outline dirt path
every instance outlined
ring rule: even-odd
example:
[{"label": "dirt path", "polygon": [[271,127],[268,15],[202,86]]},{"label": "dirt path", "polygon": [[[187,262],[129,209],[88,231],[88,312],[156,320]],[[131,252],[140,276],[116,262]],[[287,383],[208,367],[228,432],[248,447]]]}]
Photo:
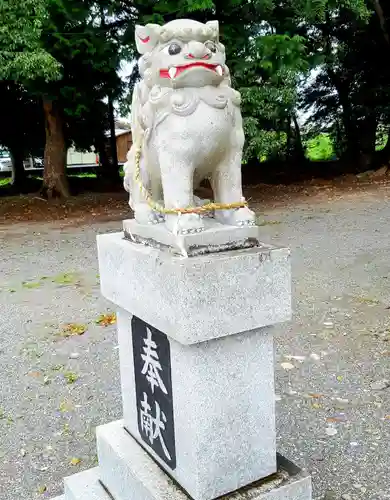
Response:
[{"label": "dirt path", "polygon": [[[281,189],[268,196],[265,191],[248,191],[259,211],[259,220],[264,241],[292,247],[294,318],[289,324],[275,327],[278,450],[312,472],[316,499],[333,490],[336,498],[374,500],[390,498],[389,464],[390,448],[390,390],[383,381],[390,380],[390,231],[390,188],[383,186],[349,189],[304,186],[296,196]],[[83,211],[76,217],[57,218],[56,222],[41,222],[15,224],[15,217],[0,227],[0,299],[2,306],[0,328],[0,496],[1,500],[49,498],[61,492],[63,477],[96,464],[94,426],[121,417],[121,406],[115,326],[101,326],[95,323],[100,314],[111,312],[109,304],[100,297],[95,239],[96,233],[119,230],[119,220],[127,213],[126,200],[122,195],[117,201],[117,208],[102,214],[113,220],[104,223],[96,211],[86,217]],[[93,206],[104,211],[103,199],[95,197]],[[75,325],[66,332],[63,327],[68,323]],[[85,334],[67,336],[85,329]]]}]

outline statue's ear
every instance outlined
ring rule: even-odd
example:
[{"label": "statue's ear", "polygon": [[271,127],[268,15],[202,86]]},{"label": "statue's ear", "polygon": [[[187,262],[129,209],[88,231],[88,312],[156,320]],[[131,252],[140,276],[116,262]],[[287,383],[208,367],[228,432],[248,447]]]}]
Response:
[{"label": "statue's ear", "polygon": [[218,41],[219,41],[219,22],[216,20],[212,21],[208,21],[205,25],[212,29],[213,34],[213,40]]},{"label": "statue's ear", "polygon": [[144,54],[151,51],[157,45],[161,28],[159,25],[153,24],[148,24],[144,26],[136,25],[135,30],[135,37],[137,49],[140,54]]}]

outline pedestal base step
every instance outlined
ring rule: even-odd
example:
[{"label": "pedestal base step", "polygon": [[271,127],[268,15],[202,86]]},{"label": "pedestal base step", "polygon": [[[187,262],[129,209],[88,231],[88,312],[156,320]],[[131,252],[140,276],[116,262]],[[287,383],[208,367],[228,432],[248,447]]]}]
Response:
[{"label": "pedestal base step", "polygon": [[[193,500],[182,488],[163,471],[160,467],[127,432],[123,427],[123,421],[117,421],[98,428],[97,433],[98,452],[100,467],[100,479],[115,500]],[[239,490],[220,497],[221,500],[311,500],[311,479],[309,475],[281,456],[278,456],[278,473]],[[203,497],[195,500],[211,500]],[[73,498],[65,500],[77,500]]]},{"label": "pedestal base step", "polygon": [[[98,428],[98,449],[100,466],[65,478],[65,495],[52,500],[194,500],[178,484],[169,477],[149,455],[127,432],[123,427],[123,421],[118,421]],[[312,500],[311,478],[308,474],[283,457],[277,455],[278,469],[277,473],[232,493],[219,497],[219,500]],[[122,432],[122,439],[118,442],[118,432]]]},{"label": "pedestal base step", "polygon": [[100,481],[100,472],[99,467],[97,467],[65,478],[65,491],[64,500],[113,500],[111,495],[108,494]]}]

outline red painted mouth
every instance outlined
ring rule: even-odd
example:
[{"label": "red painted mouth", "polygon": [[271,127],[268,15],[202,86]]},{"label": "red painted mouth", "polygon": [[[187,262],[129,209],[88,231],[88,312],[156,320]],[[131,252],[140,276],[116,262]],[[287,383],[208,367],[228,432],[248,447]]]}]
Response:
[{"label": "red painted mouth", "polygon": [[194,67],[200,67],[213,71],[218,74],[217,68],[218,66],[220,67],[222,72],[223,72],[222,66],[213,64],[209,64],[204,62],[196,62],[180,66],[177,66],[173,69],[176,69],[176,73],[172,78],[169,73],[169,69],[161,69],[160,72],[160,77],[163,78],[173,79],[177,77],[182,73],[187,70]]}]

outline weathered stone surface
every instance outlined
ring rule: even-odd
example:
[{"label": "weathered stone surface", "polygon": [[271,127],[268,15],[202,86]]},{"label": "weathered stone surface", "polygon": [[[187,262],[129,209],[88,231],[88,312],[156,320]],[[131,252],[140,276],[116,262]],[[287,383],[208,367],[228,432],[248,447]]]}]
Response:
[{"label": "weathered stone surface", "polygon": [[122,232],[97,236],[100,276],[102,294],[119,307],[132,313],[179,342],[186,344],[191,344],[238,333],[289,320],[291,316],[291,287],[290,254],[288,249],[265,245],[261,247],[186,258],[177,256],[125,240]]},{"label": "weathered stone surface", "polygon": [[[169,477],[123,428],[123,421],[118,421],[98,428],[97,435],[99,459],[101,464],[101,480],[116,500],[192,500],[192,498],[173,481]],[[224,496],[222,500],[311,500],[311,482],[309,476],[284,458],[278,456],[278,474],[257,482],[243,489]],[[207,500],[209,496],[193,497],[197,500]]]},{"label": "weathered stone surface", "polygon": [[99,468],[95,466],[95,468],[84,471],[65,478],[64,482],[65,486],[65,500],[112,500],[112,497],[107,492],[100,482],[100,475]]},{"label": "weathered stone surface", "polygon": [[[184,345],[170,339],[170,362],[176,455],[176,468],[172,471],[142,438],[139,430],[136,394],[131,315],[119,309],[117,319],[125,427],[177,481],[196,499],[207,500],[237,489],[276,471],[276,451],[274,389],[273,344],[271,328],[266,328],[192,345]],[[166,371],[165,359],[158,358]]]},{"label": "weathered stone surface", "polygon": [[[165,220],[165,224],[171,232],[201,231],[204,227],[204,221],[198,213],[164,214],[163,209],[187,209],[195,205],[193,190],[206,178],[211,178],[215,202],[225,204],[241,204],[240,208],[216,211],[215,216],[222,223],[231,225],[254,224],[255,215],[243,202],[241,175],[242,151],[244,143],[244,134],[240,106],[240,94],[231,88],[230,72],[226,64],[225,48],[219,41],[219,21],[210,21],[205,24],[190,19],[176,19],[163,26],[152,24],[136,26],[135,37],[137,48],[142,56],[138,64],[141,80],[135,85],[132,101],[132,128],[133,143],[125,168],[125,187],[130,193],[130,204],[134,211],[135,219],[141,224]],[[162,200],[162,210],[149,202],[150,195],[154,202]]]},{"label": "weathered stone surface", "polygon": [[259,240],[260,232],[259,228],[255,226],[247,226],[238,227],[225,225],[218,223],[212,219],[204,219],[205,230],[201,232],[176,235],[169,231],[164,224],[139,224],[135,219],[123,220],[123,228],[125,237],[133,241],[164,250],[180,255],[185,255],[190,256],[222,251],[253,247],[261,245]]}]

